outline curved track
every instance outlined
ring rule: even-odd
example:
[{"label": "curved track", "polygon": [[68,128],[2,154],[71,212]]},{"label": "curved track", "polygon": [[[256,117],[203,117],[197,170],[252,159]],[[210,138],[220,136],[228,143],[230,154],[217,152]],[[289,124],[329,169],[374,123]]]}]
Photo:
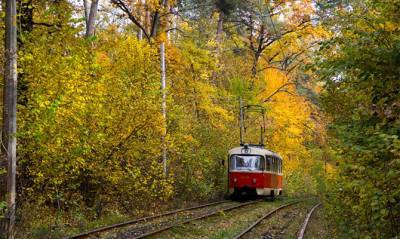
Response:
[{"label": "curved track", "polygon": [[129,237],[137,239],[140,238],[144,238],[167,230],[173,228],[173,227],[182,225],[197,220],[202,219],[218,214],[218,213],[230,211],[239,208],[252,204],[258,203],[259,202],[263,200],[255,200],[257,201],[252,201],[233,206],[228,207],[224,208],[201,215],[181,222],[170,225],[165,226],[160,228],[143,234],[135,237]]},{"label": "curved track", "polygon": [[144,222],[156,219],[175,214],[182,212],[194,210],[199,209],[224,203],[229,202],[228,200],[221,200],[223,201],[219,201],[192,207],[174,210],[162,214],[151,216],[136,219],[127,221],[120,223],[102,227],[88,231],[69,237],[69,239],[76,239],[87,238],[93,235],[99,234],[99,233],[131,225],[141,222]]},{"label": "curved track", "polygon": [[[140,223],[149,223],[144,225],[139,225],[134,228],[129,228],[125,231],[111,238],[144,238],[165,231],[174,227],[194,221],[212,216],[222,212],[225,212],[260,202],[261,200],[252,201],[241,203],[237,205],[230,205],[215,209],[208,209],[208,207],[217,206],[221,204],[231,202],[228,200],[221,201],[205,204],[198,206],[176,210],[153,216],[146,217],[128,221],[120,223],[99,228],[76,235],[68,238],[72,239],[93,238],[99,238],[104,232],[104,234],[114,231],[112,230],[126,227],[135,226]],[[164,219],[164,217],[173,216],[177,215],[182,212],[190,211],[203,208],[207,209],[204,212],[202,211],[187,218],[183,214],[182,216],[183,220],[178,219],[165,221],[160,223],[155,221],[158,219]]]},{"label": "curved track", "polygon": [[285,204],[271,211],[270,211],[264,215],[252,224],[247,228],[234,237],[233,239],[237,239],[241,238],[248,233],[264,220],[267,218],[271,217],[274,214],[284,208],[291,206],[300,202],[302,201],[296,201],[294,202],[290,202],[292,203]]},{"label": "curved track", "polygon": [[310,211],[307,215],[303,223],[297,238],[299,239],[303,239],[305,234],[305,232],[307,228],[307,226],[312,215],[315,209],[321,205],[321,203],[319,203],[315,205]]},{"label": "curved track", "polygon": [[[70,239],[87,238],[98,238],[102,236],[113,238],[132,238],[137,239],[155,235],[159,233],[170,229],[197,220],[207,218],[222,212],[226,212],[232,210],[260,202],[261,200],[251,201],[233,205],[223,205],[221,204],[231,202],[227,200],[222,201],[214,202],[197,206],[170,211],[162,214],[137,219],[99,228],[89,231],[70,237]],[[233,238],[238,239],[246,235],[260,224],[264,220],[271,217],[279,211],[283,209],[303,201],[305,200],[300,200],[285,204],[265,214],[252,224]],[[313,212],[321,204],[319,203],[311,208],[304,221],[298,234],[298,239],[303,239],[308,224]],[[192,211],[205,208],[197,212],[191,212],[188,214],[184,214],[188,211]],[[119,232],[113,230],[122,228]],[[162,221],[157,221],[157,219],[164,220]],[[175,218],[168,218],[178,216]]]}]

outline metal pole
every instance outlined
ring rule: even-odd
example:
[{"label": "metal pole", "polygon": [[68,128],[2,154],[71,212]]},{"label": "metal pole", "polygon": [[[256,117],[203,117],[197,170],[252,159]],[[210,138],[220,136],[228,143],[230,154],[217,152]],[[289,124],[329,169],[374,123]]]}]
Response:
[{"label": "metal pole", "polygon": [[242,98],[239,98],[240,115],[239,117],[240,119],[238,120],[240,120],[239,124],[240,128],[240,145],[243,145],[243,105]]},{"label": "metal pole", "polygon": [[264,141],[265,125],[265,112],[266,111],[262,110],[262,114],[263,114],[262,116],[263,120],[261,128],[262,128],[261,131],[261,144],[264,145]]}]

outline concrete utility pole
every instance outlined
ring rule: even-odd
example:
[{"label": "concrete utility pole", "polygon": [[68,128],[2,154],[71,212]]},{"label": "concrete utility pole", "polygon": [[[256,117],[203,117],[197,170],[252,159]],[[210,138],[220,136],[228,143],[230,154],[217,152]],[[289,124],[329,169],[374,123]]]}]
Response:
[{"label": "concrete utility pole", "polygon": [[[160,44],[160,48],[161,76],[161,80],[162,102],[162,112],[164,123],[164,130],[162,138],[162,152],[163,166],[163,170],[164,176],[167,176],[167,147],[166,143],[167,125],[167,106],[166,102],[167,98],[166,93],[166,58],[165,43],[163,40]],[[168,4],[167,0],[163,0],[163,6],[168,9]]]},{"label": "concrete utility pole", "polygon": [[16,195],[16,130],[17,126],[16,121],[17,91],[17,21],[16,0],[6,0],[5,25],[5,56],[3,100],[3,117],[2,140],[1,150],[3,158],[7,163],[7,196],[6,230],[7,239],[15,239],[15,211],[16,207],[15,203]]},{"label": "concrete utility pole", "polygon": [[165,42],[161,42],[160,44],[160,48],[161,68],[161,81],[162,101],[162,112],[164,123],[164,130],[162,138],[162,150],[163,168],[164,176],[168,175],[167,174],[167,157],[166,136],[167,116],[166,95],[166,72],[165,51]]}]

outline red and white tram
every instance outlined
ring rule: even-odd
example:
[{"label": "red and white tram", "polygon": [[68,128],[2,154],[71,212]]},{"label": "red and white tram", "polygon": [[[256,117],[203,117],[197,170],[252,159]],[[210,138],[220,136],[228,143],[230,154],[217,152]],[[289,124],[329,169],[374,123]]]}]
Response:
[{"label": "red and white tram", "polygon": [[[228,186],[230,195],[237,196],[244,194],[248,194],[273,197],[278,195],[282,195],[282,182],[283,178],[282,169],[282,158],[277,154],[271,151],[267,150],[264,146],[265,120],[265,114],[266,110],[261,105],[250,105],[242,106],[242,102],[240,99],[240,147],[233,148],[229,151],[228,164]],[[260,126],[260,140],[258,144],[248,144],[244,143],[244,134],[247,128],[259,125],[255,123],[258,119]],[[246,118],[248,122],[246,125]]]},{"label": "red and white tram", "polygon": [[229,151],[228,165],[229,189],[230,195],[236,195],[236,196],[244,194],[266,196],[271,196],[273,197],[282,194],[282,181],[283,177],[282,170],[282,160],[280,156],[258,145],[242,145],[244,146],[234,148]]}]

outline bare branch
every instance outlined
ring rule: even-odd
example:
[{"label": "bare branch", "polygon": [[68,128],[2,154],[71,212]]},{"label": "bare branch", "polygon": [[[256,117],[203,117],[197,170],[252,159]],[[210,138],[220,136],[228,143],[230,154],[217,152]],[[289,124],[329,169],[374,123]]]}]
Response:
[{"label": "bare branch", "polygon": [[284,92],[289,93],[286,88],[285,90],[284,88],[290,85],[294,85],[296,83],[291,82],[287,82],[289,83],[286,83],[277,88],[275,91],[262,101],[265,102],[263,103],[270,101],[271,98],[280,92]]},{"label": "bare branch", "polygon": [[128,18],[137,26],[142,30],[147,40],[150,41],[151,36],[149,36],[146,30],[142,25],[135,17],[131,12],[129,9],[122,0],[111,0],[111,2],[115,4],[126,14],[127,14]]}]

